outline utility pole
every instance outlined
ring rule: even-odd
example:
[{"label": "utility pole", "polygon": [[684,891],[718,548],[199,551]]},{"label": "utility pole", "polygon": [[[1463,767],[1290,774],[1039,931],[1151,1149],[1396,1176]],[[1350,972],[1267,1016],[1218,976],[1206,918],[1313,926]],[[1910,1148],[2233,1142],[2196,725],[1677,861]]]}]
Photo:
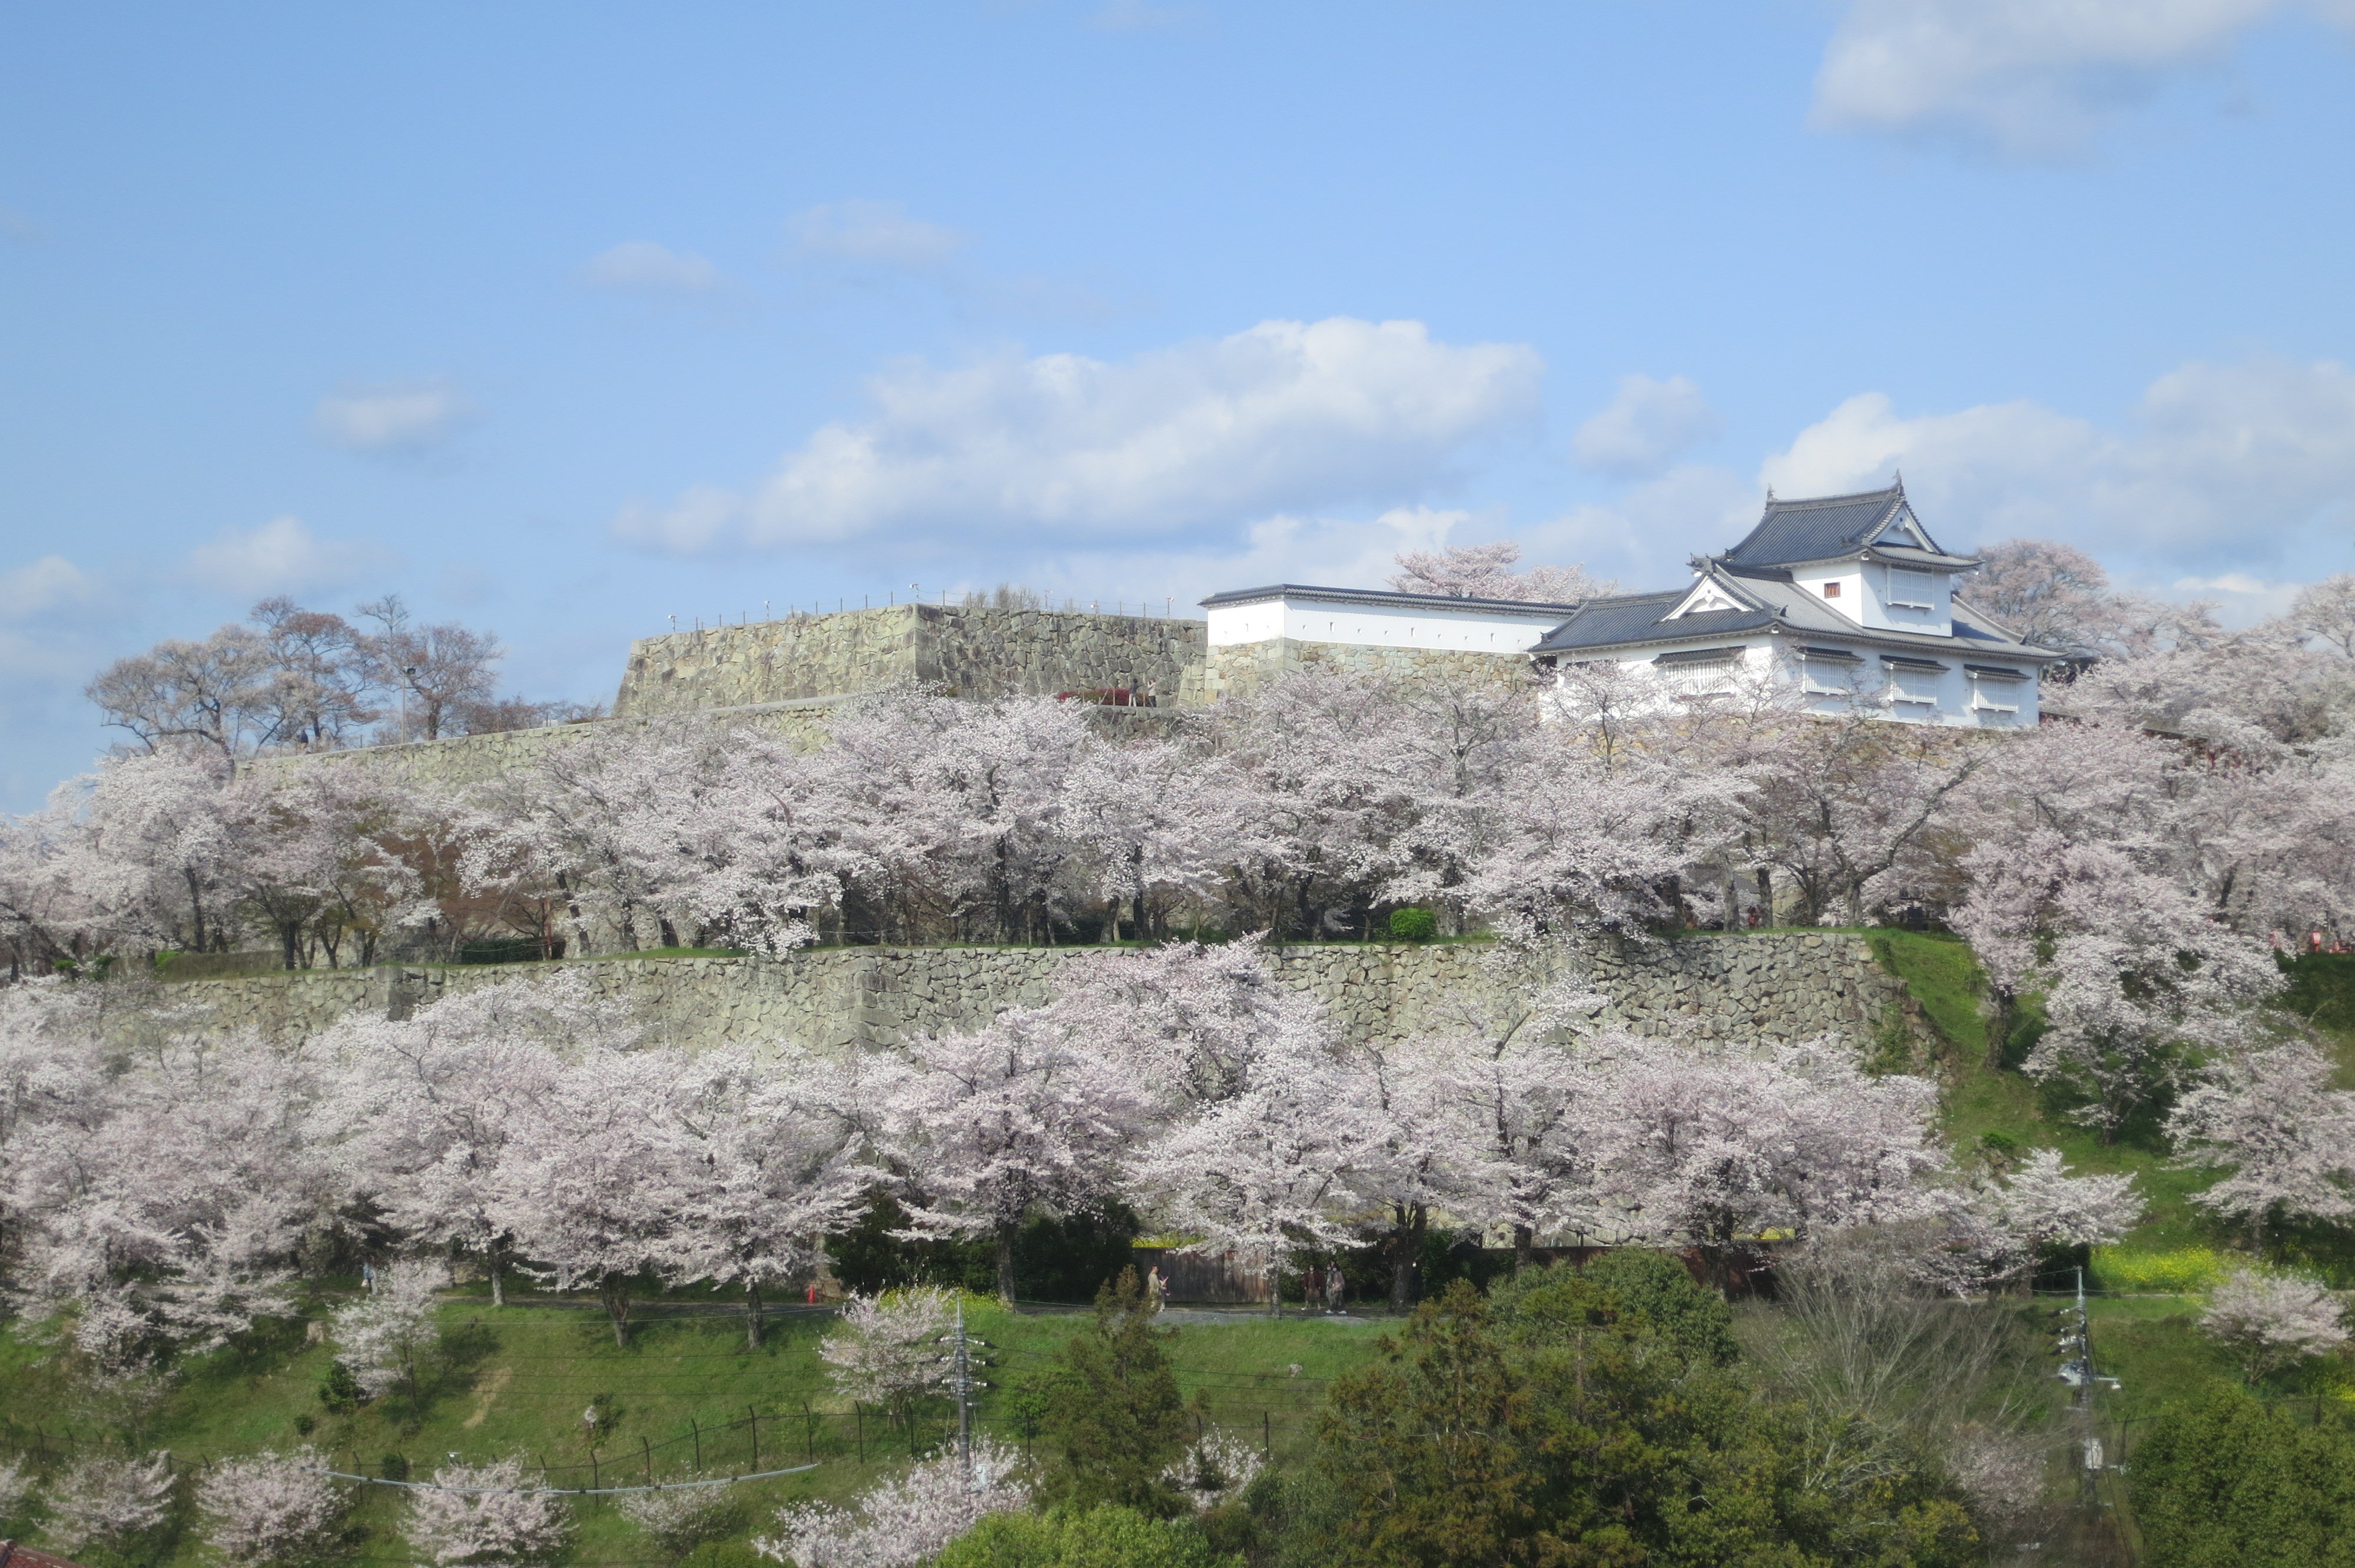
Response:
[{"label": "utility pole", "polygon": [[[972,1404],[975,1389],[991,1386],[975,1380],[972,1374],[976,1359],[971,1353],[973,1347],[989,1348],[988,1343],[967,1336],[962,1299],[958,1304],[950,1357],[951,1381],[957,1401],[959,1461],[967,1491],[975,1490],[972,1443]],[[988,1365],[987,1358],[980,1358],[980,1365]]]},{"label": "utility pole", "polygon": [[2097,1384],[2106,1384],[2114,1390],[2121,1386],[2116,1379],[2097,1375],[2091,1349],[2089,1317],[2083,1266],[2075,1269],[2073,1320],[2065,1330],[2058,1347],[2065,1358],[2058,1376],[2073,1389],[2072,1404],[2080,1448],[2083,1502],[2089,1507],[2098,1504],[2097,1479],[2105,1466],[2103,1446],[2095,1427],[2093,1397]]},{"label": "utility pole", "polygon": [[955,1376],[958,1403],[960,1467],[968,1493],[973,1489],[973,1467],[971,1439],[971,1388],[970,1367],[963,1303],[961,1297],[957,1308],[956,1328]]}]

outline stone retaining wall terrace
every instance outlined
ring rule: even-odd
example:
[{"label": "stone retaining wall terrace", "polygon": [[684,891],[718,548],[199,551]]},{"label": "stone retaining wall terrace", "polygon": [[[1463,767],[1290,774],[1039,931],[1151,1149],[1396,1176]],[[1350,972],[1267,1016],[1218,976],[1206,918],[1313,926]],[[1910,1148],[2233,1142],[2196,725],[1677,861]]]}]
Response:
[{"label": "stone retaining wall terrace", "polygon": [[[601,959],[540,965],[319,970],[173,983],[173,997],[204,1005],[216,1030],[250,1026],[283,1039],[307,1038],[350,1011],[401,1017],[443,995],[561,969],[584,976],[593,993],[629,1003],[655,1038],[692,1049],[788,1042],[818,1050],[898,1044],[915,1032],[975,1027],[1001,1010],[1045,1002],[1058,968],[1103,949],[849,948],[806,951],[778,961],[748,958]],[[1895,1020],[1923,1046],[1928,1032],[1900,981],[1881,968],[1865,941],[1853,936],[1773,933],[1723,938],[1694,937],[1648,948],[1592,954],[1589,983],[1605,999],[1594,1020],[1646,1033],[1686,1033],[1700,1039],[1791,1041],[1834,1033],[1865,1046]],[[1512,1009],[1525,997],[1532,979],[1502,971],[1497,948],[1488,944],[1341,944],[1270,948],[1276,980],[1318,996],[1342,1031],[1366,1038],[1459,1028],[1467,1012]]]},{"label": "stone retaining wall terrace", "polygon": [[634,641],[614,705],[616,715],[644,715],[856,694],[908,683],[975,697],[1114,687],[1152,688],[1167,701],[1174,699],[1186,671],[1203,658],[1207,626],[1199,620],[1076,611],[900,605],[666,634]]},{"label": "stone retaining wall terrace", "polygon": [[1526,653],[1485,653],[1466,651],[1369,645],[1273,638],[1259,641],[1209,649],[1204,660],[1188,670],[1178,693],[1181,705],[1198,707],[1223,697],[1247,694],[1287,674],[1305,673],[1371,674],[1395,678],[1432,675],[1527,683],[1531,678],[1531,665]]}]

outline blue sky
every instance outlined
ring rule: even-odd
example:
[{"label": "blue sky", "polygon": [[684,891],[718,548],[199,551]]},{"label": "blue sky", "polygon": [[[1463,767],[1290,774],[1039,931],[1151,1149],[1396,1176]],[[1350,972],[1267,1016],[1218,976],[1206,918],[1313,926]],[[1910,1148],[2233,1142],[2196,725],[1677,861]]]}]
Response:
[{"label": "blue sky", "polygon": [[1015,580],[1110,605],[1283,579],[1375,583],[1398,548],[1503,536],[1642,587],[1680,580],[1686,556],[1732,542],[1762,498],[1878,484],[1898,465],[1932,529],[1958,547],[2025,532],[2092,548],[2123,580],[2260,615],[2298,583],[2354,567],[2355,5],[2345,0],[1896,0],[1616,5],[939,4],[917,5],[0,7],[0,807],[26,810],[107,743],[79,688],[104,662],[166,636],[199,636],[273,591],[337,610],[387,591],[504,636],[509,684],[533,696],[610,697],[629,640],[695,617]]}]

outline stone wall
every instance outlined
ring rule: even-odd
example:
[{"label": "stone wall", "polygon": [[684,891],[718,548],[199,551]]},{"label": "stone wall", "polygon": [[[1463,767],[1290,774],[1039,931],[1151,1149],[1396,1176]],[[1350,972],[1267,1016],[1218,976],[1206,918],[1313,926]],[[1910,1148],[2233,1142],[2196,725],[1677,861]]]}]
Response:
[{"label": "stone wall", "polygon": [[[558,749],[620,726],[645,726],[645,719],[606,719],[432,740],[311,753],[281,753],[258,758],[252,766],[267,769],[336,765],[394,773],[425,783],[456,789],[508,776]],[[726,729],[746,728],[779,736],[807,751],[825,743],[824,726],[844,699],[837,697],[716,710],[695,715],[696,719]]]},{"label": "stone wall", "polygon": [[979,697],[1120,686],[1151,688],[1173,697],[1186,671],[1202,659],[1206,626],[1198,620],[1069,611],[904,605],[661,635],[634,641],[613,709],[618,715],[643,715],[857,694],[907,682]]},{"label": "stone wall", "polygon": [[[205,1006],[216,1029],[254,1026],[280,1038],[306,1038],[350,1010],[400,1017],[441,996],[558,969],[582,975],[594,994],[627,1002],[656,1038],[691,1049],[787,1042],[819,1050],[896,1044],[916,1031],[974,1027],[1003,1009],[1046,1001],[1057,969],[1099,949],[853,948],[807,951],[784,959],[605,959],[547,965],[372,969],[176,982],[172,996]],[[1899,981],[1880,968],[1865,941],[1854,937],[1777,933],[1686,939],[1632,953],[1601,952],[1590,956],[1592,988],[1607,998],[1594,1020],[1649,1033],[1689,1033],[1700,1039],[1789,1041],[1832,1033],[1866,1045],[1895,1017],[1921,1042],[1928,1033]],[[1390,1037],[1456,1029],[1468,1013],[1517,1007],[1536,977],[1505,970],[1499,949],[1486,944],[1351,944],[1271,948],[1276,980],[1318,996],[1341,1030],[1363,1037]]]},{"label": "stone wall", "polygon": [[1493,654],[1463,651],[1365,645],[1277,638],[1209,649],[1205,659],[1190,670],[1179,689],[1179,703],[1192,706],[1252,692],[1287,674],[1304,673],[1377,674],[1398,679],[1428,674],[1521,683],[1529,680],[1531,665],[1525,652]]}]

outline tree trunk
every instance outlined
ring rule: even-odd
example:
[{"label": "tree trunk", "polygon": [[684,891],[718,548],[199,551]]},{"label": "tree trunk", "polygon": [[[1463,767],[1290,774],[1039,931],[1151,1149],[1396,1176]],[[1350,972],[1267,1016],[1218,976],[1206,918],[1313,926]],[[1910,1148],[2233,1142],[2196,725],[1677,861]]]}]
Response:
[{"label": "tree trunk", "polygon": [[298,968],[299,923],[291,921],[282,922],[282,931],[283,956],[283,969],[291,971]]},{"label": "tree trunk", "polygon": [[2004,1057],[2012,1015],[2012,1000],[2007,991],[1996,991],[1991,995],[1992,1007],[1987,1021],[1987,1042],[1984,1065],[1990,1071],[2000,1071],[2005,1065]]},{"label": "tree trunk", "polygon": [[495,1308],[505,1307],[503,1262],[504,1244],[495,1239],[488,1249],[488,1263],[492,1301]]},{"label": "tree trunk", "polygon": [[602,1280],[600,1295],[612,1324],[617,1348],[627,1350],[626,1331],[628,1318],[628,1282],[623,1276],[608,1275]]},{"label": "tree trunk", "polygon": [[1533,1229],[1527,1225],[1516,1225],[1513,1230],[1514,1261],[1514,1270],[1517,1275],[1529,1266],[1531,1260],[1534,1236]]},{"label": "tree trunk", "polygon": [[1011,1310],[1015,1304],[1014,1245],[1015,1229],[1010,1226],[1000,1226],[996,1235],[996,1268],[998,1295],[1002,1303]]},{"label": "tree trunk", "polygon": [[1393,1310],[1404,1312],[1412,1304],[1416,1266],[1428,1218],[1427,1211],[1423,1205],[1413,1205],[1402,1218],[1403,1224],[1393,1233],[1396,1247],[1393,1256],[1393,1275],[1391,1296]]},{"label": "tree trunk", "polygon": [[190,893],[195,951],[203,952],[206,946],[206,935],[199,883],[193,868],[184,868],[184,877]]},{"label": "tree trunk", "polygon": [[747,1348],[756,1351],[761,1348],[762,1336],[762,1307],[758,1282],[753,1280],[747,1285]]}]

